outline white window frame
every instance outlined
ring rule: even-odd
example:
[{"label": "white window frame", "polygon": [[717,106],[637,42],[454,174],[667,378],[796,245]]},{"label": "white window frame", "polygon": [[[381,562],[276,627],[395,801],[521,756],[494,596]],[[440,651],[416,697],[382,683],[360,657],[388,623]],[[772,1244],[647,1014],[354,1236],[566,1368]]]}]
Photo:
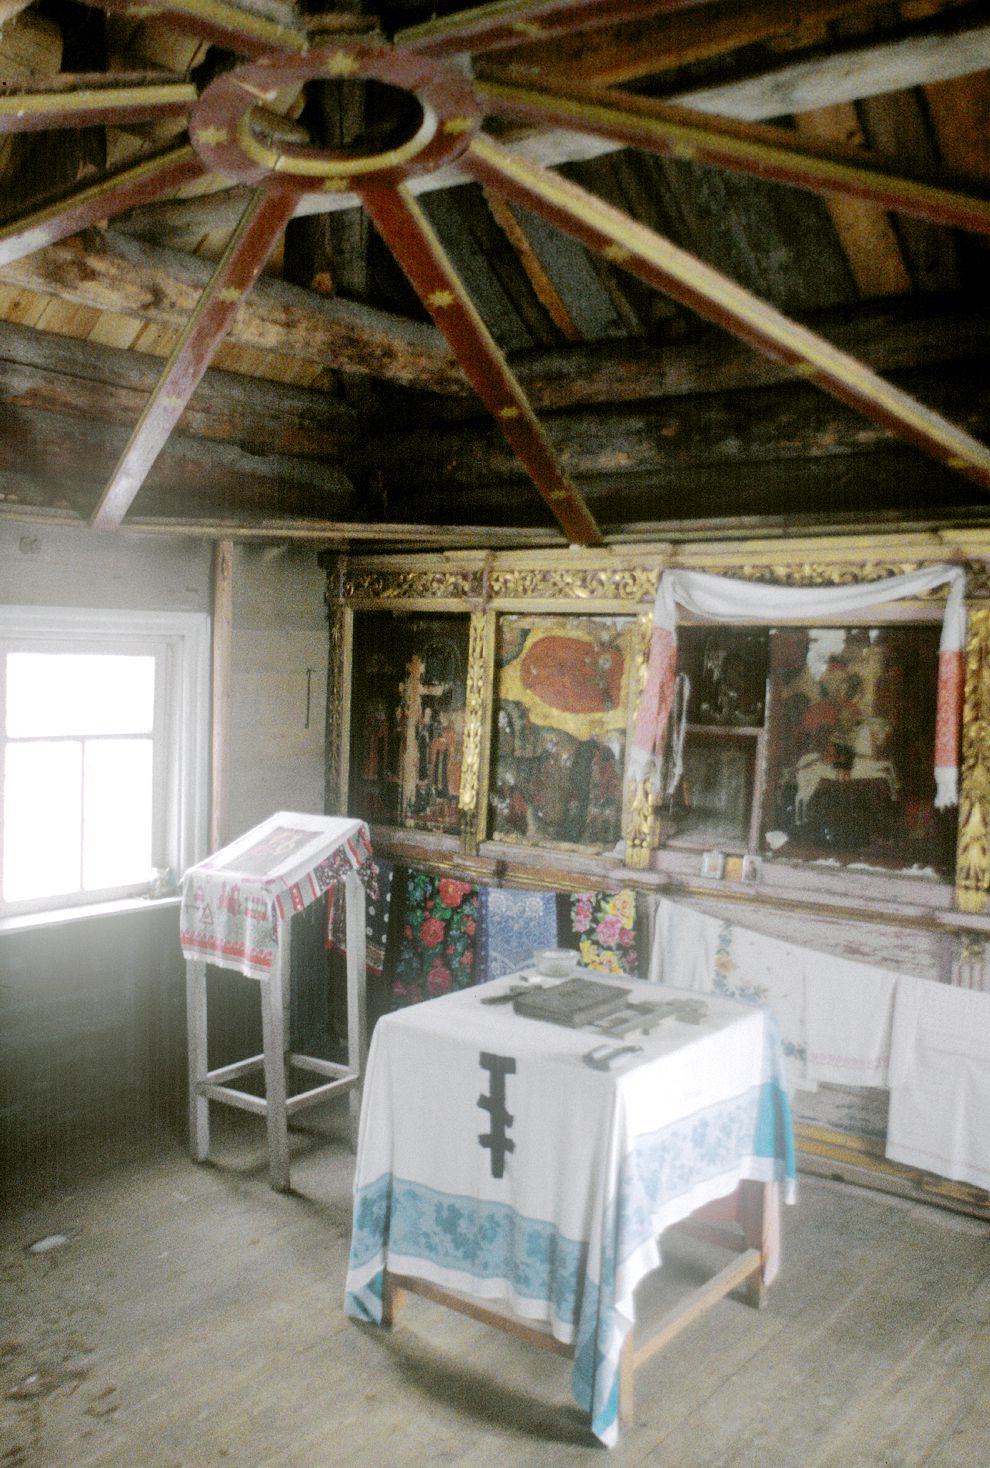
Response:
[{"label": "white window frame", "polygon": [[[156,690],[156,708],[162,708],[162,750],[156,749],[156,806],[154,866],[171,868],[174,879],[205,855],[208,812],[210,730],[211,637],[209,616],[202,613],[18,606],[0,606],[0,658],[12,651],[65,652],[155,653],[166,668],[165,687]],[[72,909],[103,902],[107,896],[89,892],[14,903],[0,902],[0,918]],[[0,794],[4,774],[0,763]]]}]

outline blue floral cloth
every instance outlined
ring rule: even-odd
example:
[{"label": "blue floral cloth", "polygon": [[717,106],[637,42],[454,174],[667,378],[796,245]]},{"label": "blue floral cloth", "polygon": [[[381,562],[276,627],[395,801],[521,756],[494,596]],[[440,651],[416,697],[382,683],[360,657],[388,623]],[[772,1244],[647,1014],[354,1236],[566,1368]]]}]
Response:
[{"label": "blue floral cloth", "polygon": [[534,954],[542,948],[553,948],[558,945],[556,899],[555,893],[494,888],[481,888],[479,895],[478,983],[512,974],[532,961]]}]

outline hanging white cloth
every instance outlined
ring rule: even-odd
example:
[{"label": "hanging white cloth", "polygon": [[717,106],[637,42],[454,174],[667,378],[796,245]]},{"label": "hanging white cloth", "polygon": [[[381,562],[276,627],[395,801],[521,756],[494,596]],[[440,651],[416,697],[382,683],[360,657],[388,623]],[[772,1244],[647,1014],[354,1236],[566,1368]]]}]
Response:
[{"label": "hanging white cloth", "polygon": [[805,984],[801,949],[728,920],[707,915],[689,906],[660,899],[656,914],[649,977],[656,982],[713,993],[773,1010],[781,1037],[788,1086],[792,1089],[815,1089],[815,1082],[809,1079],[806,1060]]},{"label": "hanging white cloth", "polygon": [[[731,623],[771,623],[798,618],[830,617],[897,600],[917,597],[941,585],[948,585],[939,654],[935,755],[936,808],[941,809],[958,803],[958,756],[963,687],[963,651],[965,644],[964,572],[961,568],[940,564],[881,580],[830,587],[790,587],[735,579],[690,570],[670,569],[661,574],[656,597],[647,677],[638,707],[631,747],[627,759],[627,776],[638,781],[656,777],[656,761],[663,748],[673,698],[677,656],[676,641],[677,605],[704,618]],[[675,749],[667,785],[680,775],[680,749]]]},{"label": "hanging white cloth", "polygon": [[725,918],[711,917],[686,904],[660,899],[656,912],[649,973],[651,981],[711,992],[772,1008],[781,1034],[789,1083],[794,1089],[815,1090],[819,1083],[886,1087],[894,1008],[901,977],[897,972],[774,938]]},{"label": "hanging white cloth", "polygon": [[806,1067],[809,1080],[854,1086],[887,1087],[889,1077],[888,1066],[895,1001],[902,978],[894,971],[804,948],[806,1035]]},{"label": "hanging white cloth", "polygon": [[919,979],[901,981],[896,1007],[890,1061],[890,1102],[886,1154],[891,1160],[990,1190],[990,994]]}]

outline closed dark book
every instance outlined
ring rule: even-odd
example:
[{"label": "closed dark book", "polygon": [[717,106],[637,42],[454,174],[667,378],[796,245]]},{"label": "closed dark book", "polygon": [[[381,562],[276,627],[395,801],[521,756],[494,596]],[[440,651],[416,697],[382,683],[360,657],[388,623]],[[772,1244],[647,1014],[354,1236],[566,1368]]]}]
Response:
[{"label": "closed dark book", "polygon": [[629,990],[593,980],[572,977],[558,985],[538,988],[517,995],[513,1001],[516,1014],[571,1027],[577,1027],[597,1020],[621,1008],[625,1003]]}]

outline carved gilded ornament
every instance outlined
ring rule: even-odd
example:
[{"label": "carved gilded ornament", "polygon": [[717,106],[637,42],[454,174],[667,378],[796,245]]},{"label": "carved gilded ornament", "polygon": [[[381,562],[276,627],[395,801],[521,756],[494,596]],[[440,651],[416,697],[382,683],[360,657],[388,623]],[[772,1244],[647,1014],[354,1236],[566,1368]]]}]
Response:
[{"label": "carved gilded ornament", "polygon": [[344,631],[345,611],[339,603],[330,602],[328,606],[329,631],[328,681],[326,740],[325,792],[329,813],[342,813],[346,808],[346,793],[341,790],[341,777],[343,742],[345,737],[344,720],[345,703],[349,702],[344,685],[344,666],[345,644]]},{"label": "carved gilded ornament", "polygon": [[345,600],[362,600],[475,599],[482,595],[483,577],[480,569],[445,569],[439,571],[417,570],[385,570],[361,572],[350,571],[344,577],[342,593]]},{"label": "carved gilded ornament", "polygon": [[471,617],[469,640],[462,756],[458,805],[461,812],[471,812],[477,807],[486,689],[485,645],[486,623],[485,614],[476,612]]},{"label": "carved gilded ornament", "polygon": [[[626,865],[635,869],[645,869],[649,864],[651,850],[658,842],[658,833],[651,778],[639,780],[630,778],[626,781],[623,812],[623,831]],[[652,624],[652,613],[638,618],[634,659],[632,672],[634,708],[638,706],[646,681]]]},{"label": "carved gilded ornament", "polygon": [[969,620],[963,718],[963,737],[961,761],[961,787],[956,878],[957,905],[962,911],[981,912],[986,909],[990,877],[990,702],[990,609],[970,609]]},{"label": "carved gilded ornament", "polygon": [[553,600],[610,598],[639,602],[655,597],[661,568],[575,568],[535,567],[527,568],[492,569],[489,579],[489,594],[492,600],[511,599]]},{"label": "carved gilded ornament", "polygon": [[[746,563],[736,566],[719,567],[718,574],[737,579],[762,582],[770,582],[791,586],[835,586],[882,580],[919,569],[919,561],[883,562],[859,561],[854,563],[787,563],[774,565]],[[939,589],[934,595],[943,594]]]}]

